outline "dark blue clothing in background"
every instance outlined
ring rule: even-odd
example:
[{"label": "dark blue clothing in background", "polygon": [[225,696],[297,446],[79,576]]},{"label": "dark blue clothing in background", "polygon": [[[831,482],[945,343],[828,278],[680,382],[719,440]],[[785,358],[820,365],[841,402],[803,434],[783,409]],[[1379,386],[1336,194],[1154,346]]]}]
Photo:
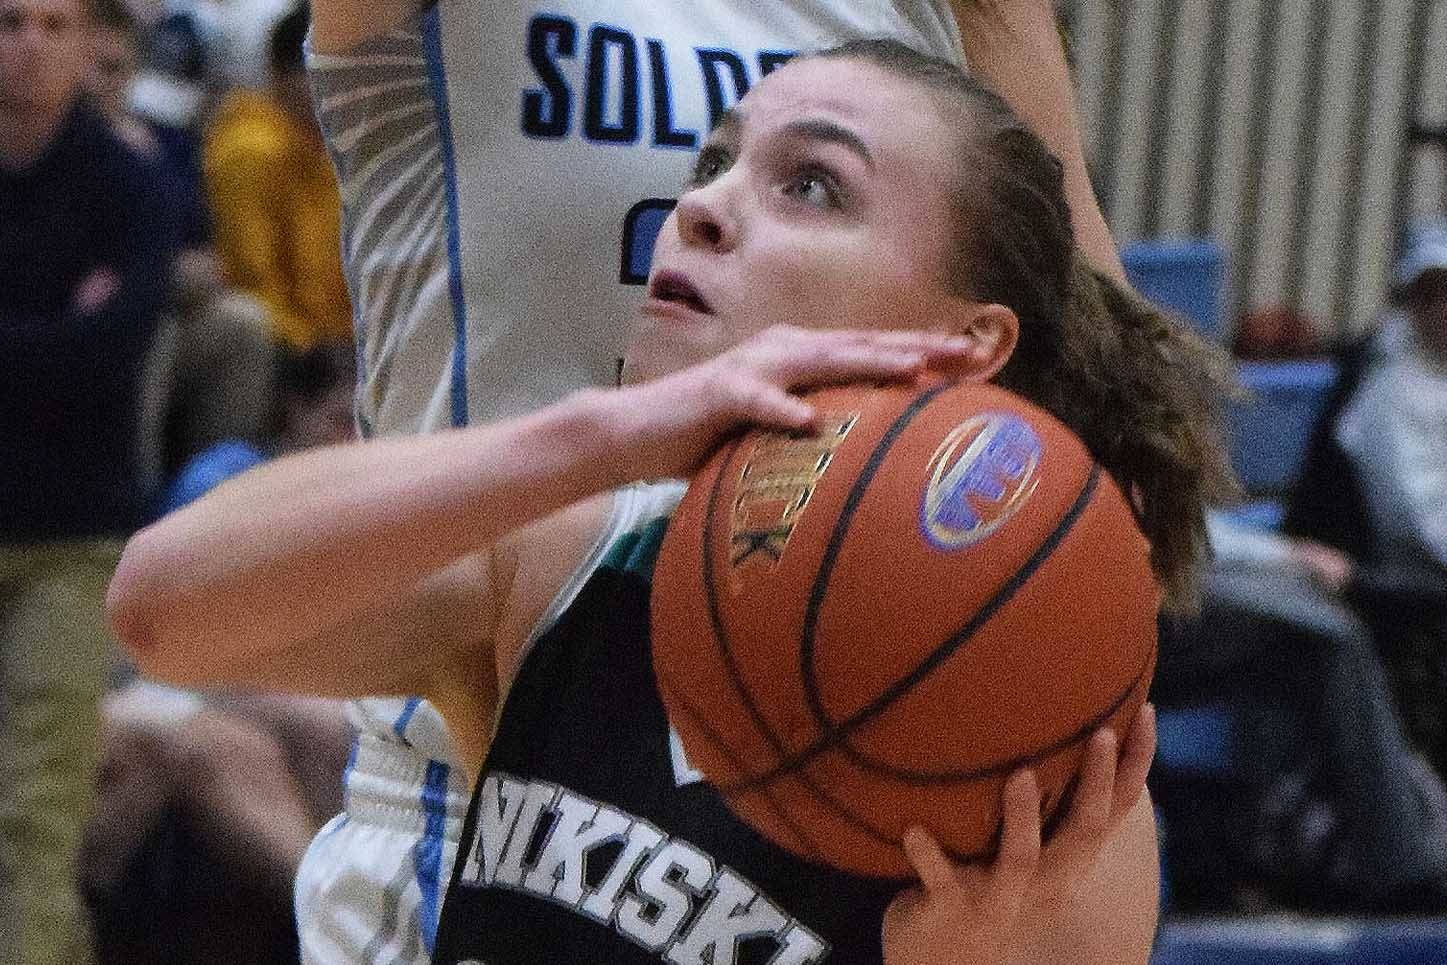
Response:
[{"label": "dark blue clothing in background", "polygon": [[[78,101],[48,151],[31,167],[17,171],[0,167],[0,545],[127,533],[141,523],[153,502],[155,482],[138,459],[139,412],[144,370],[157,326],[170,298],[172,261],[179,244],[179,217],[167,191],[168,176],[158,164],[142,159],[119,141],[99,114]],[[73,305],[75,292],[86,278],[106,267],[119,279],[119,290],[97,311],[81,314]]]}]

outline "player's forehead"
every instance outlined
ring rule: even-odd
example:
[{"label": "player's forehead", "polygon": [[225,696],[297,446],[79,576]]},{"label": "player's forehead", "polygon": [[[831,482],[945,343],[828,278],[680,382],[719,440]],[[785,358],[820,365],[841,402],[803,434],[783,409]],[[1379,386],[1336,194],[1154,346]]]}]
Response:
[{"label": "player's forehead", "polygon": [[918,84],[861,59],[842,57],[805,57],[790,62],[768,76],[722,117],[709,138],[734,142],[788,128],[796,133],[821,135],[828,139],[851,139],[869,151],[903,149],[910,141],[933,140],[944,122],[932,97]]}]

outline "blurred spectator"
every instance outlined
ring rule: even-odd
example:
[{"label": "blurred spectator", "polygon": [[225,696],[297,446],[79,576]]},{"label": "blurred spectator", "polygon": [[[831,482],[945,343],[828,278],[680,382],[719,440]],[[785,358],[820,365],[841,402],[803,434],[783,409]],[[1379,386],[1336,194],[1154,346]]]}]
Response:
[{"label": "blurred spectator", "polygon": [[296,869],[312,837],[340,807],[341,778],[352,736],[341,702],[281,696],[195,695],[138,681],[105,699],[98,807],[86,833],[80,882],[94,922],[96,965],[283,965],[300,961],[292,899]]},{"label": "blurred spectator", "polygon": [[[80,878],[94,922],[98,965],[278,965],[299,960],[291,895],[297,866],[314,833],[340,808],[341,775],[352,735],[341,702],[266,695],[191,694],[136,681],[105,700],[98,808],[86,834]],[[345,346],[323,343],[303,354],[283,353],[271,435],[258,447],[245,440],[225,440],[194,459],[169,488],[168,509],[178,508],[234,474],[287,451],[346,441],[352,434],[353,362]]]},{"label": "blurred spectator", "polygon": [[[123,140],[167,170],[169,203],[180,215],[183,245],[174,266],[174,312],[158,334],[154,374],[164,428],[163,469],[169,475],[191,456],[224,438],[259,440],[267,429],[263,424],[271,402],[275,348],[265,308],[253,298],[226,285],[210,240],[210,224],[201,189],[198,148],[189,145],[196,135],[182,123],[135,113],[130,98],[137,62],[137,25],[122,0],[93,0],[98,20],[93,36],[94,55],[90,77],[91,98]],[[178,43],[160,42],[165,57],[182,59],[178,67],[190,72],[200,54],[170,49]],[[154,28],[158,36],[167,37],[188,20],[172,16]]]},{"label": "blurred spectator", "polygon": [[131,85],[138,67],[140,55],[138,25],[121,0],[94,0],[95,23],[91,32],[92,55],[88,83],[92,104],[111,121],[113,130],[140,154],[154,156],[160,152],[160,144],[142,122],[132,115],[130,104]]},{"label": "blurred spectator", "polygon": [[294,348],[304,349],[323,339],[347,340],[351,337],[351,309],[340,262],[340,200],[333,170],[312,110],[303,64],[302,47],[308,23],[305,8],[297,8],[278,21],[272,33],[270,50],[271,84],[266,92],[234,91],[221,106],[205,140],[203,164],[214,216],[217,246],[228,280],[256,296],[268,309],[276,337]]},{"label": "blurred spectator", "polygon": [[91,800],[100,695],[113,653],[101,612],[105,588],[125,534],[139,524],[153,500],[158,475],[155,440],[143,438],[142,400],[153,337],[167,301],[178,232],[161,173],[123,144],[82,94],[89,64],[91,11],[78,0],[0,0],[0,391],[0,882],[0,960],[6,963],[83,962],[89,960],[71,866]]},{"label": "blurred spectator", "polygon": [[166,387],[168,407],[165,426],[165,472],[171,474],[192,457],[223,439],[245,439],[254,443],[263,438],[274,392],[276,346],[271,335],[265,310],[253,297],[224,285],[212,250],[204,248],[187,248],[177,261],[176,316],[164,332],[168,365]]},{"label": "blurred spectator", "polygon": [[139,69],[131,81],[127,108],[145,122],[178,172],[187,180],[189,190],[199,197],[203,194],[201,179],[201,126],[213,99],[211,87],[211,54],[206,33],[195,10],[177,10],[148,23],[143,32],[143,58]]},{"label": "blurred spectator", "polygon": [[[277,21],[296,5],[297,0],[223,0],[216,5],[215,21],[217,40],[214,46],[218,57],[217,72],[226,85],[257,89],[265,87],[269,82],[268,53],[271,31]],[[195,0],[198,6],[205,0]]]},{"label": "blurred spectator", "polygon": [[209,222],[201,192],[198,162],[194,157],[187,158],[183,147],[176,147],[177,132],[169,126],[139,114],[132,107],[132,92],[140,60],[140,27],[123,0],[90,0],[95,19],[91,34],[92,54],[87,85],[91,102],[109,121],[114,132],[137,153],[160,164],[169,175],[168,197],[170,204],[179,212],[183,245],[187,248],[202,248],[209,243]]},{"label": "blurred spectator", "polygon": [[1375,332],[1345,350],[1340,359],[1341,377],[1310,443],[1300,479],[1289,498],[1283,530],[1333,547],[1343,555],[1342,590],[1368,622],[1394,679],[1394,686],[1411,732],[1441,772],[1447,769],[1447,706],[1441,698],[1447,683],[1447,220],[1418,223],[1409,233],[1394,270],[1394,303]]},{"label": "blurred spectator", "polygon": [[277,388],[268,437],[258,443],[244,437],[223,439],[191,459],[169,483],[162,510],[169,512],[189,503],[225,479],[283,453],[315,446],[334,444],[349,440],[354,434],[352,407],[354,362],[348,345],[324,342],[301,354],[282,348],[279,358]]},{"label": "blurred spectator", "polygon": [[1366,554],[1371,559],[1419,564],[1447,575],[1447,219],[1416,226],[1397,265],[1393,284],[1399,309],[1386,318],[1379,336],[1377,356],[1336,424],[1336,438],[1363,483],[1373,535]]},{"label": "blurred spectator", "polygon": [[[1232,766],[1246,785],[1224,802],[1234,815],[1222,823],[1230,831],[1213,839],[1190,824],[1201,821],[1201,801],[1161,794],[1169,856],[1185,865],[1173,890],[1183,903],[1202,902],[1221,912],[1237,900],[1231,887],[1264,887],[1275,901],[1300,910],[1346,914],[1447,914],[1447,789],[1410,744],[1369,630],[1339,595],[1346,561],[1332,549],[1244,526],[1216,513],[1209,522],[1215,558],[1200,616],[1165,625],[1154,696],[1163,709],[1226,702],[1238,730]],[[1192,874],[1228,878],[1218,882],[1189,880]]]}]

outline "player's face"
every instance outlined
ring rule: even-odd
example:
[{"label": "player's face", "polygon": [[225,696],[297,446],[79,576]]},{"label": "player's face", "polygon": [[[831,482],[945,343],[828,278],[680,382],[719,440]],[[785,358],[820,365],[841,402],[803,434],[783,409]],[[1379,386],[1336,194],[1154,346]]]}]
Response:
[{"label": "player's face", "polygon": [[766,79],[713,131],[699,156],[693,178],[657,240],[649,285],[628,357],[628,378],[635,382],[711,356],[775,323],[814,327],[930,327],[944,324],[961,301],[947,287],[947,253],[954,241],[951,189],[962,177],[956,139],[928,94],[873,65],[844,59],[808,59],[788,65]]},{"label": "player's face", "polygon": [[0,107],[55,115],[68,106],[83,78],[89,51],[87,30],[79,0],[0,0]]}]

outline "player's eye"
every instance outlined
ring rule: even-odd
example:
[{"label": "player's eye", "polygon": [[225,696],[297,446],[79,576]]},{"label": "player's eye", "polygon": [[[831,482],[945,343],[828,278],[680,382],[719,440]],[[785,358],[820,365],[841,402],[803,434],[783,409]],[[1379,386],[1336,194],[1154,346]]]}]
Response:
[{"label": "player's eye", "polygon": [[844,195],[836,178],[829,171],[819,166],[810,164],[803,166],[784,182],[782,190],[785,196],[814,207],[825,208],[837,208],[843,205]]},{"label": "player's eye", "polygon": [[687,183],[688,189],[696,189],[707,185],[727,171],[732,162],[732,158],[726,150],[717,145],[707,145],[699,153]]}]

